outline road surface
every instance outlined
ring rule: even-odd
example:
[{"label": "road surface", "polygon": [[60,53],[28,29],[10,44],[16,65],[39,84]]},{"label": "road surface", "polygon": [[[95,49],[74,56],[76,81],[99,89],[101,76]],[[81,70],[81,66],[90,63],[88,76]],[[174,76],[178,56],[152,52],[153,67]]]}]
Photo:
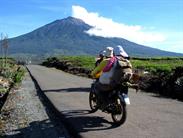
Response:
[{"label": "road surface", "polygon": [[28,65],[27,67],[31,74],[37,82],[41,89],[57,110],[63,115],[64,119],[68,126],[70,132],[74,134],[76,133],[80,136],[86,138],[151,138],[183,138],[183,103],[179,101],[170,99],[162,98],[153,94],[144,93],[140,92],[136,94],[135,91],[130,89],[129,94],[131,105],[128,106],[128,113],[127,120],[122,126],[116,127],[112,124],[112,120],[110,115],[99,111],[92,113],[87,112],[90,110],[88,100],[90,87],[92,80],[87,78],[75,76],[53,68],[47,68],[42,66],[36,65]]}]

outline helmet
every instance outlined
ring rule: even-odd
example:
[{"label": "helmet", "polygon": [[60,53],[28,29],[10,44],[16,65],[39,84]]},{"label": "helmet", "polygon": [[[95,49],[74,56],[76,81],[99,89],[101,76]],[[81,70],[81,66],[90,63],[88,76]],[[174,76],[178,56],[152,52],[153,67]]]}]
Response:
[{"label": "helmet", "polygon": [[99,57],[104,57],[106,52],[107,51],[103,50],[99,52]]},{"label": "helmet", "polygon": [[127,53],[125,51],[121,45],[119,45],[115,47],[114,52],[116,56],[121,56],[125,58],[128,58],[129,57]]}]

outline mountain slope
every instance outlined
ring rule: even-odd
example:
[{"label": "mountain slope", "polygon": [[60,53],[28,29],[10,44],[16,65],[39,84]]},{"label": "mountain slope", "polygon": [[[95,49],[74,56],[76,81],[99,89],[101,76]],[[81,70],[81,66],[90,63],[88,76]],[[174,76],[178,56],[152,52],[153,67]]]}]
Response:
[{"label": "mountain slope", "polygon": [[53,22],[24,35],[19,36],[15,38],[10,39],[9,42],[10,46],[9,47],[9,53],[12,54],[18,54],[22,53],[26,54],[43,55],[66,54],[67,55],[84,55],[82,54],[96,55],[99,51],[103,49],[107,46],[111,46],[122,45],[127,52],[132,56],[183,56],[183,54],[168,52],[140,45],[137,44],[121,38],[107,38],[95,36],[91,36],[84,32],[91,28],[92,27],[86,24],[82,21],[82,20],[71,17],[66,18],[61,20],[57,20]]}]

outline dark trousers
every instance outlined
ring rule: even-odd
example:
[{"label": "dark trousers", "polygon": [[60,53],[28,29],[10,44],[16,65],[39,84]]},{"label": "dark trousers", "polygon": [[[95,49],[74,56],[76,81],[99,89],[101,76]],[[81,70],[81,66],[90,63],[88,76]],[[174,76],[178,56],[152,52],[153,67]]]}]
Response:
[{"label": "dark trousers", "polygon": [[101,84],[98,80],[95,84],[95,89],[100,101],[104,104],[107,105],[105,104],[109,103],[109,99],[110,101],[109,97],[108,97],[110,92],[114,89],[113,86],[104,84]]}]

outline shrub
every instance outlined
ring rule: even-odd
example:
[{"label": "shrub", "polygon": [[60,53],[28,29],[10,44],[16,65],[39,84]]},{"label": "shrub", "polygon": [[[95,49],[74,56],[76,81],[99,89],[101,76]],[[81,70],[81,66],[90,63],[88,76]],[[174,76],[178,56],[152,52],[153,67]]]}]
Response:
[{"label": "shrub", "polygon": [[17,71],[14,77],[14,83],[20,83],[22,80],[25,73],[25,69],[23,67],[19,67],[17,70]]}]

